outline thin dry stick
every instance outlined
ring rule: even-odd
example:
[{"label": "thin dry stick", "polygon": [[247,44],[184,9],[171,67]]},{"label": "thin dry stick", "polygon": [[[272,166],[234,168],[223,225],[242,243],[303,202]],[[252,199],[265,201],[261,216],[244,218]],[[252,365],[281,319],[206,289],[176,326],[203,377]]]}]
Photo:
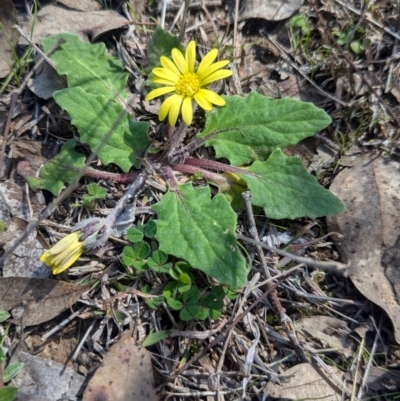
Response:
[{"label": "thin dry stick", "polygon": [[359,390],[357,397],[359,399],[361,399],[363,395],[363,391],[367,384],[367,381],[373,361],[374,356],[378,345],[378,342],[380,338],[380,333],[383,319],[383,315],[381,313],[380,319],[377,330],[373,345],[372,346],[369,359],[366,366],[365,370]]},{"label": "thin dry stick", "polygon": [[[27,74],[22,83],[17,91],[17,94],[20,95],[27,84],[29,80],[38,68],[42,65],[45,60],[48,62],[51,59],[47,58],[60,46],[64,43],[66,43],[66,39],[61,38],[44,54],[46,58],[40,53],[42,57],[33,67],[29,73]],[[54,68],[55,68],[53,64],[49,64]]]},{"label": "thin dry stick", "polygon": [[3,140],[1,149],[0,154],[0,178],[3,174],[3,165],[5,153],[6,145],[7,145],[8,137],[11,125],[12,117],[16,105],[17,97],[18,97],[17,93],[13,93],[12,95],[11,93],[11,98],[9,110],[3,134]]},{"label": "thin dry stick", "polygon": [[55,69],[56,69],[55,65],[45,53],[34,43],[32,41],[25,33],[19,25],[13,25],[13,28],[17,29],[19,33],[35,50],[37,52],[47,61],[47,63]]},{"label": "thin dry stick", "polygon": [[[301,362],[308,362],[306,357],[298,341],[293,323],[289,316],[287,315],[278,298],[276,290],[270,291],[270,300],[272,304],[279,316],[280,321],[284,328],[293,345],[293,347],[298,357]],[[259,244],[261,244],[258,233],[251,204],[251,194],[248,190],[241,194],[245,202],[247,214],[250,226],[249,231],[255,241],[257,241],[256,250],[259,256],[264,272],[266,278],[269,279],[270,275],[263,249]],[[273,284],[267,283],[266,288],[270,290]]]},{"label": "thin dry stick", "polygon": [[[390,108],[384,101],[362,72],[358,68],[354,63],[350,56],[345,52],[341,48],[337,43],[332,44],[336,47],[340,54],[347,62],[359,76],[363,82],[374,95],[391,118],[393,123],[398,129],[396,133],[392,138],[392,143],[394,143],[398,138],[400,134],[400,122],[394,114]],[[318,19],[322,26],[321,34],[325,37],[325,41],[332,43],[330,39],[326,34],[327,31],[325,22],[320,13],[314,2],[310,3],[312,4],[317,14]],[[339,1],[335,0],[340,4],[345,7],[347,7]],[[359,11],[358,15],[362,14]],[[399,39],[400,37],[395,36]],[[369,20],[368,18],[365,19]]]},{"label": "thin dry stick", "polygon": [[[379,22],[367,16],[366,15],[366,20],[371,23],[383,30],[390,35],[399,40],[400,40],[400,35],[395,32],[394,32]],[[339,0],[333,0],[335,1],[342,6],[346,8],[359,16],[363,12],[353,7],[347,3],[347,4]]]},{"label": "thin dry stick", "polygon": [[261,247],[279,255],[288,257],[289,258],[300,263],[303,263],[309,266],[317,268],[330,273],[335,273],[345,277],[349,276],[346,270],[347,266],[341,263],[335,262],[317,262],[309,258],[301,257],[279,249],[270,246],[264,243],[259,242],[243,235],[239,234],[238,233],[237,238],[255,245],[260,245]]},{"label": "thin dry stick", "polygon": [[[387,93],[391,90],[391,84],[394,66],[395,66],[395,63],[391,62],[390,63],[387,78],[387,79],[384,92]],[[393,57],[397,54],[398,48],[398,38],[395,38],[395,39],[392,50],[392,57]],[[399,15],[400,9],[400,1],[398,0],[397,3],[397,8],[396,12],[398,16]],[[396,26],[396,30],[399,30],[400,23],[398,18],[397,20]]]},{"label": "thin dry stick", "polygon": [[89,335],[93,329],[96,322],[96,319],[94,319],[90,325],[86,332],[82,338],[76,349],[71,358],[72,361],[75,361],[77,358],[83,345],[86,341],[89,336]]},{"label": "thin dry stick", "polygon": [[[173,380],[177,377],[184,371],[202,358],[208,351],[214,347],[219,343],[224,340],[226,336],[242,319],[262,301],[269,295],[269,290],[264,293],[255,301],[228,326],[224,333],[218,336],[210,343],[206,346],[197,354],[193,357],[184,365],[175,371],[167,380],[169,381]],[[273,289],[277,287],[280,283],[286,279],[289,275],[282,278],[282,280],[274,284]],[[161,388],[165,386],[166,382],[160,386]]]},{"label": "thin dry stick", "polygon": [[307,345],[306,344],[307,349],[310,353],[312,357],[319,366],[324,369],[325,372],[334,380],[341,390],[347,394],[347,395],[351,395],[350,391],[342,382],[332,371],[328,365],[324,362],[322,358],[321,358],[317,355],[316,354],[312,348]]},{"label": "thin dry stick", "polygon": [[359,347],[359,351],[357,357],[355,372],[353,380],[354,384],[353,389],[352,387],[352,392],[350,401],[358,401],[358,398],[356,398],[356,391],[358,378],[360,369],[360,365],[362,357],[362,352],[364,348],[365,342],[365,337],[364,335],[361,342]]},{"label": "thin dry stick", "polygon": [[187,20],[188,20],[187,16],[189,8],[190,2],[190,0],[185,0],[184,4],[184,8],[182,20],[182,24],[180,29],[179,38],[180,42],[183,42],[184,36],[185,36]]},{"label": "thin dry stick", "polygon": [[[234,330],[230,330],[225,338],[223,349],[219,357],[217,366],[215,370],[215,373],[219,379],[225,359],[226,352],[232,335]],[[254,286],[259,280],[259,275],[260,274],[256,273],[246,287],[241,301],[239,306],[237,309],[238,313],[242,313],[244,303],[253,290]],[[221,392],[219,388],[217,391],[217,401],[221,401]]]},{"label": "thin dry stick", "polygon": [[291,66],[293,68],[305,79],[314,87],[322,94],[337,103],[344,107],[348,107],[347,103],[337,98],[331,94],[325,91],[321,88],[314,82],[304,73],[302,71],[292,59],[288,51],[281,46],[278,42],[271,38],[265,30],[261,29],[260,34],[276,47],[280,52],[282,56]]},{"label": "thin dry stick", "polygon": [[234,56],[234,60],[235,60],[239,57],[238,50],[238,25],[239,5],[239,0],[235,0],[235,6],[234,25],[234,34],[233,38]]}]

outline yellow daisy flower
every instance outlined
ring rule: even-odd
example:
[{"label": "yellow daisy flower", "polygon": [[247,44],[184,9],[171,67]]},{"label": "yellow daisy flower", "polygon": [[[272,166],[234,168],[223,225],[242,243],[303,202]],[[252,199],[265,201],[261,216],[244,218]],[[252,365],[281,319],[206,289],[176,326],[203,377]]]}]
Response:
[{"label": "yellow daisy flower", "polygon": [[82,235],[82,231],[77,231],[70,234],[63,238],[54,246],[48,250],[44,252],[40,258],[40,260],[48,266],[52,268],[52,273],[55,275],[61,273],[73,265],[78,258],[82,255],[85,250],[84,243],[79,239]]},{"label": "yellow daisy flower", "polygon": [[161,106],[159,112],[159,118],[162,122],[168,115],[168,121],[171,126],[175,126],[180,112],[186,125],[191,125],[193,116],[193,100],[202,108],[206,110],[212,110],[212,104],[220,106],[226,105],[224,99],[214,92],[205,87],[215,81],[231,76],[233,72],[222,68],[228,64],[230,60],[225,60],[214,63],[219,51],[215,48],[209,52],[200,63],[195,72],[196,50],[196,45],[195,41],[191,41],[188,45],[184,56],[177,47],[172,50],[172,60],[162,55],[160,61],[162,68],[154,68],[152,71],[155,77],[151,81],[156,84],[167,85],[153,90],[146,96],[145,100],[151,100],[157,97],[170,93],[175,92],[164,101]]}]

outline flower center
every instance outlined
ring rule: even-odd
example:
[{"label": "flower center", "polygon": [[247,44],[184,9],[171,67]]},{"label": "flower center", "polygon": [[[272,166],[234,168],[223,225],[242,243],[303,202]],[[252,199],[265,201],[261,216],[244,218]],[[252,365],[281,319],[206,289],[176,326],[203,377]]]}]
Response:
[{"label": "flower center", "polygon": [[186,97],[192,97],[199,91],[200,87],[200,81],[196,73],[186,73],[180,77],[176,85],[176,93],[179,95]]}]

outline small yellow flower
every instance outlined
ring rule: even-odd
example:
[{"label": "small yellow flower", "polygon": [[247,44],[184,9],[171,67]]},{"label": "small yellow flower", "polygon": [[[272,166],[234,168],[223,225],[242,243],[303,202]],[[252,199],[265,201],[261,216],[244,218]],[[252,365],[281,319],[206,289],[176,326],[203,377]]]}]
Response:
[{"label": "small yellow flower", "polygon": [[78,258],[82,255],[85,250],[84,243],[79,239],[82,235],[82,231],[77,231],[68,235],[62,239],[54,246],[48,250],[44,252],[40,258],[40,260],[48,266],[52,268],[52,273],[55,275],[61,273],[73,265]]},{"label": "small yellow flower", "polygon": [[153,90],[146,96],[145,100],[150,100],[168,93],[176,92],[163,101],[159,111],[159,118],[162,122],[168,115],[168,123],[174,127],[181,111],[185,125],[191,125],[193,116],[193,100],[202,108],[206,110],[212,110],[212,104],[220,106],[226,105],[224,99],[214,92],[204,87],[215,81],[231,76],[233,72],[222,68],[228,64],[230,60],[225,60],[214,63],[218,53],[217,49],[211,50],[203,59],[195,72],[196,50],[196,45],[194,41],[191,41],[186,48],[185,57],[177,47],[172,50],[172,60],[162,55],[160,61],[163,68],[154,68],[152,71],[156,77],[151,81],[156,84],[167,85]]}]

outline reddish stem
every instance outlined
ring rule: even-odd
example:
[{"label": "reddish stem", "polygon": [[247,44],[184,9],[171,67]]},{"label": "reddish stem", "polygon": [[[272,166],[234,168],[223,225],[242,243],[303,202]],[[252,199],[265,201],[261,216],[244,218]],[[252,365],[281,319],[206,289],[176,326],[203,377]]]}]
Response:
[{"label": "reddish stem", "polygon": [[90,167],[84,168],[84,175],[90,177],[98,179],[107,180],[112,180],[121,183],[131,183],[137,179],[139,175],[140,171],[135,171],[127,173],[114,173],[103,171],[97,170]]},{"label": "reddish stem", "polygon": [[220,182],[224,180],[226,181],[225,179],[220,176],[220,175],[198,167],[185,164],[178,164],[173,166],[173,170],[185,173],[192,174],[198,174],[200,173],[204,178],[216,181],[216,182]]},{"label": "reddish stem", "polygon": [[228,165],[215,161],[208,160],[204,159],[189,158],[185,161],[185,165],[196,166],[200,168],[202,168],[216,170],[233,173],[250,175],[254,175],[254,173],[252,173],[246,170],[241,168]]}]

